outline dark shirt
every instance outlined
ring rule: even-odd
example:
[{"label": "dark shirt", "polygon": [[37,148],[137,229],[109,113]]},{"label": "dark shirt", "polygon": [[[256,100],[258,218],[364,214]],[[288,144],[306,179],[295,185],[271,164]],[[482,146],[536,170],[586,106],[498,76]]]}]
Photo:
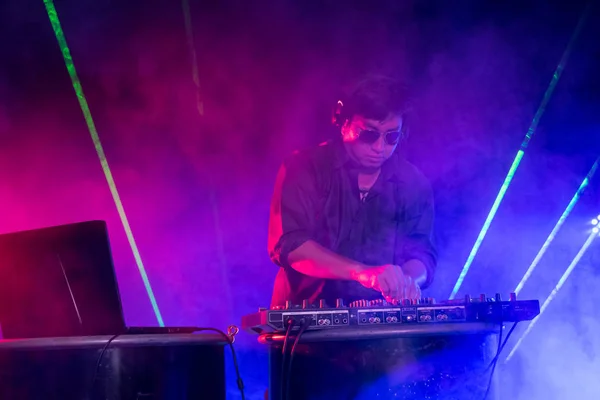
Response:
[{"label": "dark shirt", "polygon": [[356,281],[319,279],[298,272],[289,265],[288,254],[308,240],[312,240],[338,254],[370,266],[379,266],[387,264],[401,265],[408,260],[415,259],[422,261],[427,269],[427,279],[422,288],[426,288],[433,280],[436,263],[436,253],[432,240],[434,214],[432,190],[427,180],[417,168],[396,154],[384,163],[379,177],[364,200],[360,199],[357,169],[340,140],[335,140],[308,150],[295,153],[283,163],[278,174],[273,195],[269,225],[269,254],[274,263],[281,267],[276,279],[272,299],[272,306],[284,304],[287,299],[298,305],[305,299],[313,303],[323,299],[331,306],[338,297],[348,302],[361,299],[381,299],[381,293],[364,287]]}]

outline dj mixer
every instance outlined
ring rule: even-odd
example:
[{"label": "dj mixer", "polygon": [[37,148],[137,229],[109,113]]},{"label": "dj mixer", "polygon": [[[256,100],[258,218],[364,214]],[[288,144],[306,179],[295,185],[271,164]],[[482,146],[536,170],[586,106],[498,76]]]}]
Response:
[{"label": "dj mixer", "polygon": [[484,295],[473,298],[467,295],[463,299],[438,302],[431,298],[424,298],[417,300],[404,300],[395,305],[382,300],[360,300],[345,305],[343,299],[337,299],[335,306],[330,306],[322,300],[317,304],[311,304],[306,300],[299,304],[288,303],[284,306],[267,309],[261,309],[256,313],[247,315],[242,318],[242,328],[251,333],[259,334],[285,332],[290,323],[308,322],[307,330],[342,329],[349,327],[372,327],[376,325],[420,324],[436,324],[470,322],[480,322],[495,323],[527,321],[536,317],[540,311],[539,300],[517,300],[515,294],[511,293],[509,301],[502,301],[500,293],[491,298]]}]

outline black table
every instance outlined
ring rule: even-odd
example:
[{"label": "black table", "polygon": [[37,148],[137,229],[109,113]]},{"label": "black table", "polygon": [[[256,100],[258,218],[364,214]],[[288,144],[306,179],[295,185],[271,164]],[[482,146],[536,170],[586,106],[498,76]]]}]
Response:
[{"label": "black table", "polygon": [[225,374],[224,347],[226,343],[223,337],[211,334],[161,334],[157,335],[135,335],[78,337],[0,340],[0,399],[39,400],[57,399],[64,400],[95,400],[166,399],[173,400],[206,399],[225,400]]},{"label": "black table", "polygon": [[[441,324],[415,324],[383,325],[368,327],[349,327],[306,332],[301,337],[293,359],[288,400],[318,400],[322,399],[351,400],[393,399],[398,400],[483,400],[490,378],[489,366],[497,351],[500,325],[481,323],[445,323]],[[270,379],[269,393],[271,400],[281,400],[282,350],[283,335],[263,334],[258,341],[269,346]],[[497,399],[493,383],[487,400]],[[288,346],[289,353],[293,340]]]}]

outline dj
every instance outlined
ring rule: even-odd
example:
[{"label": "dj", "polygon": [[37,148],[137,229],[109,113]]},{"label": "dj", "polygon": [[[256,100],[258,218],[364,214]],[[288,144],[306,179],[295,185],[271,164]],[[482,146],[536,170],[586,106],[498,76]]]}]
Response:
[{"label": "dj", "polygon": [[288,300],[297,305],[305,299],[312,303],[322,299],[334,306],[337,297],[349,302],[361,299],[385,299],[392,302],[408,298],[419,298],[422,290],[432,282],[436,263],[436,254],[432,241],[434,212],[432,191],[426,179],[414,166],[403,159],[396,151],[406,134],[409,103],[405,87],[392,79],[381,77],[372,77],[360,83],[348,97],[339,102],[333,121],[340,131],[340,137],[309,150],[297,152],[284,162],[277,175],[270,213],[268,246],[271,259],[280,267],[274,286],[272,306],[281,306]]}]

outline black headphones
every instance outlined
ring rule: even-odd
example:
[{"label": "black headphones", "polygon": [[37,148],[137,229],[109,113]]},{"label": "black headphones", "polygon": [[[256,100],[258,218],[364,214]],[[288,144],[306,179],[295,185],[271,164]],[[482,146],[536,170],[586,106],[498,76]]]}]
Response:
[{"label": "black headphones", "polygon": [[[343,126],[350,118],[344,111],[344,104],[342,100],[338,100],[334,108],[332,119],[332,124],[336,127],[341,129]],[[403,120],[402,122],[400,142],[408,138],[409,134],[409,113],[405,113],[402,116]]]},{"label": "black headphones", "polygon": [[344,118],[343,113],[344,109],[344,105],[342,100],[338,100],[334,109],[332,120],[333,125],[341,128],[345,122],[346,122],[347,118]]},{"label": "black headphones", "polygon": [[[337,101],[333,110],[332,121],[333,125],[341,129],[346,122],[351,116],[347,114],[344,109],[344,100],[341,99]],[[388,76],[382,75],[374,75],[362,80],[350,91],[350,93],[346,98],[351,99],[356,92],[364,85],[374,80],[384,81],[391,84],[399,84],[399,81]],[[405,112],[403,115],[403,121],[401,129],[401,141],[407,138],[409,133],[408,122],[410,112]],[[409,107],[408,111],[410,111]]]}]

